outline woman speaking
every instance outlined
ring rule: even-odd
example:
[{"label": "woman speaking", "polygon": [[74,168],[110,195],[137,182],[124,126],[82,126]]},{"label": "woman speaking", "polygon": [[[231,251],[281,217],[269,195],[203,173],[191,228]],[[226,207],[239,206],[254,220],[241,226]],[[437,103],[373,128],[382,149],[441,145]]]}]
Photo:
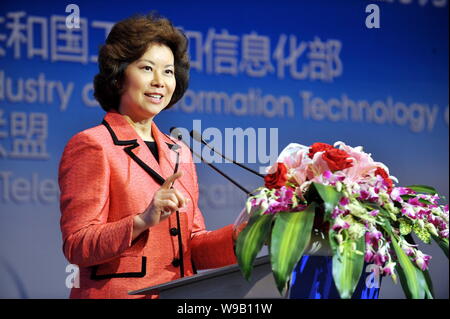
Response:
[{"label": "woman speaking", "polygon": [[[236,263],[233,247],[236,236],[231,225],[215,231],[206,231],[203,217],[198,207],[198,188],[196,170],[188,147],[161,132],[153,120],[162,111],[171,107],[182,97],[188,86],[189,66],[186,37],[165,18],[149,16],[134,16],[117,23],[112,29],[99,53],[99,71],[94,80],[95,96],[106,113],[102,124],[81,132],[72,137],[65,148],[59,167],[61,222],[64,254],[70,263],[78,265],[80,270],[80,288],[72,288],[70,298],[131,298],[129,291],[148,287],[195,274],[196,269],[214,268]],[[151,298],[159,297],[156,292]]]}]

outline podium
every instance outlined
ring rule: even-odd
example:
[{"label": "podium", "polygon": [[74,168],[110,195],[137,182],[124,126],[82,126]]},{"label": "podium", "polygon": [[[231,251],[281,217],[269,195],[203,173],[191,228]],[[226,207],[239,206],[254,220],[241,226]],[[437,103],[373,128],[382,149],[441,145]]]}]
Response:
[{"label": "podium", "polygon": [[[283,299],[288,298],[290,292],[287,288],[286,296],[282,296],[279,292],[276,286],[271,269],[270,256],[266,255],[255,259],[251,279],[249,282],[245,280],[238,265],[236,264],[213,270],[209,270],[196,275],[179,279],[158,285],[128,292],[129,295],[145,295],[159,293],[161,299],[261,299],[265,298],[276,299]],[[305,255],[318,256],[332,256],[332,252],[328,242],[325,238],[319,235],[312,234],[310,243],[305,250]]]},{"label": "podium", "polygon": [[251,278],[249,282],[245,280],[238,265],[236,264],[213,270],[209,270],[196,275],[179,279],[173,281],[150,287],[129,292],[129,295],[142,295],[153,294],[158,291],[161,299],[231,299],[262,298],[268,298],[275,299],[286,298],[286,296],[281,296],[276,287],[274,279],[272,274],[269,256],[262,256],[255,260]]}]

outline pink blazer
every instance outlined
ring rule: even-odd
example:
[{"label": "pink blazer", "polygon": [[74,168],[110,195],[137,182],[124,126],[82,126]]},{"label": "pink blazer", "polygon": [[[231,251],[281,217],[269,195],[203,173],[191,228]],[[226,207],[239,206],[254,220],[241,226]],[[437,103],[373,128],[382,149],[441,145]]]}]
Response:
[{"label": "pink blazer", "polygon": [[[215,231],[206,231],[203,217],[198,207],[198,188],[196,171],[190,151],[186,145],[160,132],[156,125],[152,123],[152,131],[159,152],[159,164],[154,158],[149,149],[127,121],[118,112],[108,112],[100,125],[76,134],[68,143],[63,153],[59,169],[61,224],[64,254],[70,263],[78,265],[80,270],[80,288],[72,288],[70,298],[130,298],[143,297],[127,295],[129,291],[148,287],[195,274],[195,269],[217,268],[236,263],[233,246],[231,225]],[[155,192],[168,176],[172,175],[176,168],[185,174],[172,185],[190,199],[185,209],[146,231],[132,242],[133,217],[147,209]],[[159,297],[156,293],[151,298]]]}]

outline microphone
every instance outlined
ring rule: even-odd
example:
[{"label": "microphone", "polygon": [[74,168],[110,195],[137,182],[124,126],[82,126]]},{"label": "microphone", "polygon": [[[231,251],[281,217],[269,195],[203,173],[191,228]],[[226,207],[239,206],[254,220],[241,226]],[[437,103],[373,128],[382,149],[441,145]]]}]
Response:
[{"label": "microphone", "polygon": [[214,149],[214,147],[211,147],[207,142],[203,140],[201,134],[194,130],[191,130],[190,134],[193,139],[203,144],[213,151],[215,153],[219,155],[224,159],[229,161],[236,165],[264,179],[264,175],[261,174],[257,172],[252,169],[245,166],[231,159],[230,159]]},{"label": "microphone", "polygon": [[[252,193],[246,189],[233,179],[224,173],[219,169],[212,164],[207,161],[205,161],[202,155],[197,153],[188,145],[187,145],[193,154],[194,154],[198,157],[205,163],[225,178],[248,195]],[[170,127],[170,134],[176,136],[177,140],[181,141],[182,139],[182,135],[181,131],[177,128],[176,127],[172,127],[171,129]]]}]

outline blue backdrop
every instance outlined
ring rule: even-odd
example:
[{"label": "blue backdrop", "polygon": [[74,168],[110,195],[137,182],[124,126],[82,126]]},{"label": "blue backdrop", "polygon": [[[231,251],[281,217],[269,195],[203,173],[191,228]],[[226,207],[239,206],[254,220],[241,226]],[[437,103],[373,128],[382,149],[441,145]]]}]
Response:
[{"label": "blue backdrop", "polygon": [[[64,298],[68,296],[67,279],[72,270],[63,255],[59,224],[57,170],[63,147],[76,132],[99,124],[105,114],[92,97],[92,80],[97,72],[96,56],[99,47],[114,23],[135,13],[146,13],[156,10],[186,32],[190,41],[191,69],[190,87],[185,96],[172,110],[161,113],[155,121],[166,133],[173,125],[191,129],[200,124],[202,130],[215,127],[223,135],[210,137],[228,153],[234,149],[248,166],[258,169],[269,165],[269,161],[291,141],[307,145],[318,141],[330,143],[341,140],[352,146],[362,145],[376,160],[386,164],[403,185],[421,183],[435,186],[443,195],[448,196],[449,181],[448,114],[448,6],[447,0],[335,1],[330,0],[300,1],[177,1],[155,2],[127,1],[76,1],[81,17],[79,27],[71,28],[67,3],[56,1],[1,1],[0,13],[0,298]],[[242,193],[203,164],[198,164],[202,207],[208,228],[215,229],[233,222],[246,201]],[[433,255],[431,270],[437,297],[448,298],[448,261],[435,244],[423,248],[425,252]],[[258,187],[262,181],[224,162],[217,165],[250,189]],[[239,155],[226,137],[227,130],[241,128],[248,134],[244,150]],[[400,286],[388,279],[383,281],[380,298],[405,298]],[[368,28],[376,22],[374,11],[365,12],[370,3],[379,7],[379,27]],[[269,152],[269,139],[276,148]]]}]

